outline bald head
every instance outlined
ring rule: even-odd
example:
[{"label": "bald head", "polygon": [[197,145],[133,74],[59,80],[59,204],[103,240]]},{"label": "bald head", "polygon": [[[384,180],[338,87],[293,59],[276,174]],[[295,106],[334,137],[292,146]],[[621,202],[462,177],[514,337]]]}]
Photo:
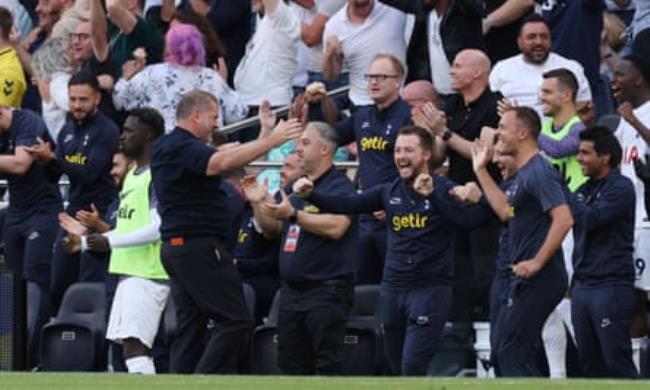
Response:
[{"label": "bald head", "polygon": [[479,50],[473,49],[467,49],[459,52],[456,56],[450,70],[452,78],[452,88],[456,91],[462,93],[469,91],[480,90],[484,90],[488,83],[489,76],[491,69],[491,64],[489,59],[485,53]]},{"label": "bald head", "polygon": [[459,56],[477,71],[480,71],[482,75],[487,79],[491,70],[491,63],[489,58],[483,51],[475,49],[466,49],[458,53],[458,57]]},{"label": "bald head", "polygon": [[430,102],[437,106],[438,98],[437,93],[432,83],[425,80],[416,80],[406,85],[402,92],[402,97],[412,108],[419,108],[425,104]]}]

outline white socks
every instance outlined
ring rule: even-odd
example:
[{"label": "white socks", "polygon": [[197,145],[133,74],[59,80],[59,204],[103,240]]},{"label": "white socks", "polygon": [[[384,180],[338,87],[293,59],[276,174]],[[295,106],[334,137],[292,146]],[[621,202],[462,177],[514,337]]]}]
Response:
[{"label": "white socks", "polygon": [[566,356],[567,340],[565,324],[573,337],[573,330],[570,317],[570,299],[564,298],[552,312],[546,322],[542,332],[542,337],[549,367],[550,377],[554,379],[566,378]]},{"label": "white socks", "polygon": [[641,337],[639,338],[633,338],[631,339],[632,349],[632,358],[635,365],[638,371],[640,372],[640,348],[642,341],[647,337]]},{"label": "white socks", "polygon": [[137,356],[128,359],[127,358],[125,362],[129,373],[150,374],[156,374],[153,358],[148,356]]}]

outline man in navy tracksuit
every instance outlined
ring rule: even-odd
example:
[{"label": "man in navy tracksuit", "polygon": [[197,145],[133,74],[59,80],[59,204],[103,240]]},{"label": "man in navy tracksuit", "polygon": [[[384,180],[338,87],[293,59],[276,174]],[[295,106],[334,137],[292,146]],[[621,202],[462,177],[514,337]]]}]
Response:
[{"label": "man in navy tracksuit", "polygon": [[499,124],[497,148],[504,153],[513,157],[517,173],[507,195],[502,192],[486,170],[489,157],[487,145],[476,144],[473,149],[473,162],[475,171],[488,201],[500,220],[508,222],[509,248],[513,274],[501,316],[499,339],[496,355],[501,374],[505,376],[540,376],[543,371],[539,364],[538,354],[542,345],[541,330],[550,313],[560,301],[567,287],[567,277],[562,256],[561,243],[573,223],[567,197],[568,190],[558,173],[538,151],[537,138],[541,128],[539,118],[533,109],[526,107],[516,107],[504,113]]},{"label": "man in navy tracksuit", "polygon": [[618,169],[623,151],[614,135],[608,129],[596,127],[581,132],[578,160],[585,175],[589,177],[588,181],[578,189],[574,205],[576,222],[575,230],[575,248],[573,284],[571,289],[572,303],[572,317],[580,360],[585,376],[634,378],[638,376],[632,357],[630,328],[634,312],[634,279],[633,250],[635,219],[635,191],[631,180],[622,175]]},{"label": "man in navy tracksuit", "polygon": [[28,289],[37,292],[28,296],[38,296],[35,317],[28,319],[28,327],[31,331],[28,336],[29,366],[37,365],[38,342],[41,328],[50,315],[50,272],[52,249],[58,226],[57,216],[62,204],[56,177],[49,172],[49,167],[34,163],[34,158],[28,151],[30,147],[37,143],[37,139],[51,140],[45,124],[38,115],[30,111],[0,107],[0,173],[7,175],[9,192],[9,205],[5,215],[4,226],[4,237],[6,261],[9,269],[27,280]]},{"label": "man in navy tracksuit", "polygon": [[[70,114],[58,136],[56,152],[52,152],[45,143],[41,143],[34,149],[39,159],[54,162],[60,173],[66,174],[70,181],[66,212],[72,216],[83,210],[90,211],[93,204],[103,216],[109,206],[117,196],[117,188],[110,175],[113,155],[118,146],[119,130],[113,121],[97,110],[101,97],[100,90],[96,77],[88,73],[79,72],[70,79],[68,87]],[[62,228],[57,235],[52,266],[52,299],[55,310],[59,305],[68,286],[78,281],[104,281],[108,264],[108,255],[94,255],[89,252],[70,254],[65,252],[62,243],[66,233]]]},{"label": "man in navy tracksuit", "polygon": [[[319,191],[311,193],[309,200],[322,209],[330,212],[343,213],[368,213],[378,210],[385,210],[388,229],[387,255],[384,270],[380,298],[382,324],[385,331],[385,350],[392,372],[403,375],[426,375],[429,362],[439,346],[440,336],[450,311],[453,276],[453,236],[455,230],[449,224],[472,227],[489,221],[493,216],[485,206],[466,207],[451,199],[449,192],[454,186],[452,182],[440,176],[429,176],[429,167],[433,146],[431,135],[424,129],[411,126],[400,129],[395,144],[394,162],[397,167],[400,177],[387,184],[377,186],[356,196],[332,196]],[[309,194],[313,185],[309,180],[302,178],[294,186],[297,195],[305,196]]]},{"label": "man in navy tracksuit", "polygon": [[[368,71],[368,93],[376,105],[359,107],[352,114],[334,125],[339,137],[339,145],[345,145],[355,141],[359,160],[358,179],[361,191],[367,191],[376,186],[394,181],[398,176],[393,160],[394,145],[398,130],[402,127],[411,123],[411,106],[400,98],[399,94],[402,80],[405,74],[404,68],[397,58],[386,54],[380,54],[373,60]],[[377,284],[381,280],[383,263],[386,255],[386,226],[384,221],[371,214],[364,214],[359,217],[359,259],[355,275],[355,284]]]}]

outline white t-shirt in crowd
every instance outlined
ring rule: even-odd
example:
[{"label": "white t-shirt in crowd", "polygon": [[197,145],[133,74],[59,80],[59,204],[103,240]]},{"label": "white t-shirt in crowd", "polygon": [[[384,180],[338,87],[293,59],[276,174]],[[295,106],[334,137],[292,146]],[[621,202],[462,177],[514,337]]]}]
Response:
[{"label": "white t-shirt in crowd", "polygon": [[291,86],[293,77],[298,64],[298,45],[300,38],[300,21],[296,15],[284,2],[280,1],[273,13],[267,13],[263,18],[258,19],[257,30],[247,45],[245,54],[238,65],[234,77],[235,88],[245,103],[250,106],[259,106],[264,99],[268,100],[273,106],[288,105],[292,100],[293,94]]},{"label": "white t-shirt in crowd", "polygon": [[429,13],[428,34],[429,55],[432,79],[433,84],[437,91],[442,94],[451,94],[454,92],[451,87],[452,82],[450,74],[450,64],[445,54],[440,33],[440,26],[443,16],[439,16],[434,9]]},{"label": "white t-shirt in crowd", "polygon": [[[621,163],[621,173],[632,180],[635,188],[636,198],[636,227],[650,227],[650,223],[647,219],[647,214],[645,206],[645,187],[643,181],[636,175],[634,167],[634,160],[638,158],[643,160],[646,164],[650,163],[647,155],[650,150],[647,143],[635,129],[626,121],[622,119],[621,120],[615,134],[623,150],[623,157]],[[650,100],[633,110],[638,119],[647,126],[650,125]]]},{"label": "white t-shirt in crowd", "polygon": [[374,56],[380,53],[394,54],[404,65],[406,53],[406,43],[404,37],[406,22],[406,15],[400,11],[375,1],[371,12],[362,24],[352,23],[348,18],[348,7],[343,7],[327,22],[323,36],[324,44],[330,36],[337,36],[341,46],[344,58],[343,67],[349,70],[350,84],[350,90],[349,97],[354,105],[368,105],[373,103],[367,92],[367,82],[364,77]]},{"label": "white t-shirt in crowd", "polygon": [[544,73],[553,69],[565,68],[572,71],[578,82],[577,101],[592,101],[592,96],[590,87],[582,66],[576,61],[567,59],[555,53],[550,53],[546,61],[542,64],[533,64],[525,61],[523,55],[519,54],[496,63],[491,73],[489,79],[491,90],[501,92],[503,96],[512,102],[516,101],[518,106],[528,106],[534,108],[542,118],[543,116],[542,106],[539,100],[539,93]]}]

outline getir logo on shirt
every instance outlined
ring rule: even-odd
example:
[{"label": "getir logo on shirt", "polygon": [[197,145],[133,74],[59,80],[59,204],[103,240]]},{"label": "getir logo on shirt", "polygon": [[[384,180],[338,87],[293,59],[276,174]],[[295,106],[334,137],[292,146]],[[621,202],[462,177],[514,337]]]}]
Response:
[{"label": "getir logo on shirt", "polygon": [[392,219],[393,230],[397,232],[406,229],[424,229],[428,220],[428,216],[417,213],[410,213],[403,216],[393,216]]},{"label": "getir logo on shirt", "polygon": [[86,156],[81,153],[77,153],[73,154],[68,154],[64,157],[66,161],[67,162],[72,164],[81,165],[85,165],[87,161],[87,156]]},{"label": "getir logo on shirt", "polygon": [[129,208],[128,205],[127,206],[121,207],[119,209],[117,214],[117,218],[120,219],[131,219],[135,210],[135,208]]},{"label": "getir logo on shirt", "polygon": [[387,151],[388,147],[389,141],[379,136],[376,135],[371,137],[362,137],[360,143],[362,151],[377,150],[375,151]]}]

